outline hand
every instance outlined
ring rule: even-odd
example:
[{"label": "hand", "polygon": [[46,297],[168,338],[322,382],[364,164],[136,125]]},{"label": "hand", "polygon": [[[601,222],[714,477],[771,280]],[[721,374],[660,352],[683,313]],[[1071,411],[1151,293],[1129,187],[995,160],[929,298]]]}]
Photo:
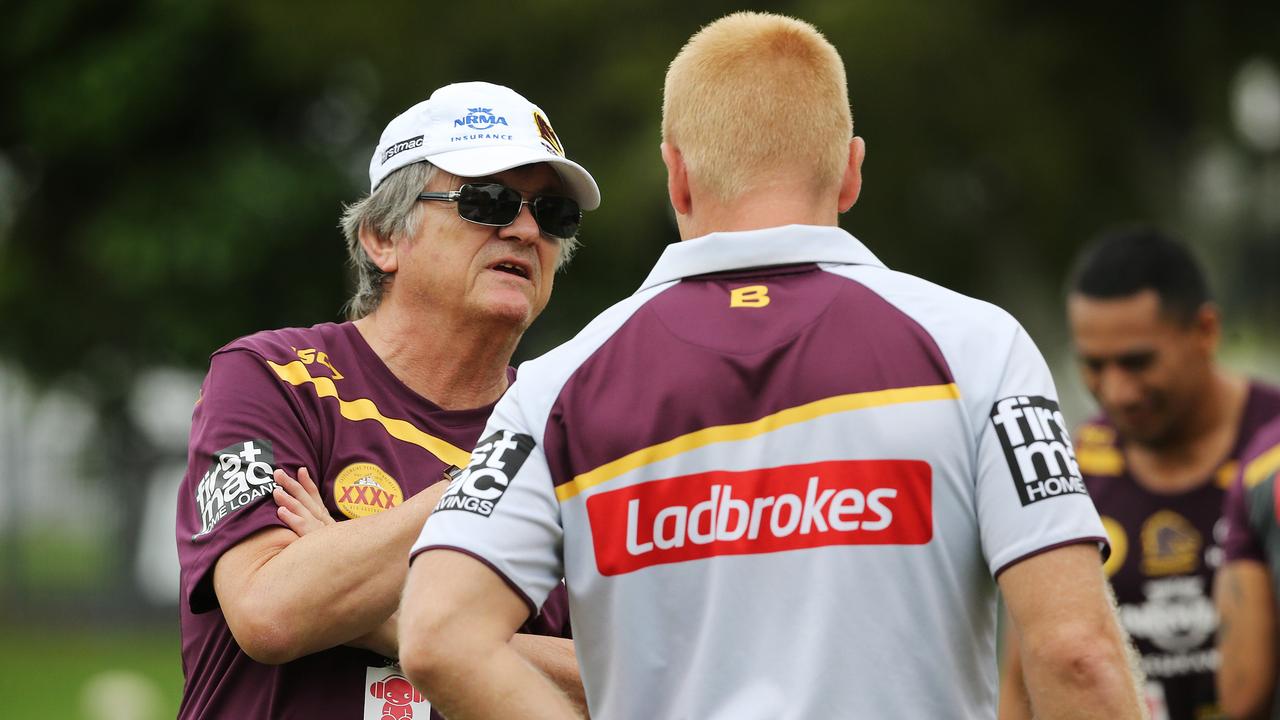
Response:
[{"label": "hand", "polygon": [[291,478],[284,470],[278,469],[274,471],[274,478],[277,486],[273,493],[273,498],[278,505],[277,516],[300,537],[337,522],[330,515],[307,469],[303,467],[298,469],[298,479]]}]

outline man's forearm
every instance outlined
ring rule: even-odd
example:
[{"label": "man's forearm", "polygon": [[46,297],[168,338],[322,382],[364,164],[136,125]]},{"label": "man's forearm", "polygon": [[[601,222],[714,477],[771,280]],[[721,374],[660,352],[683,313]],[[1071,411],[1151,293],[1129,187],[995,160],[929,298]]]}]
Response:
[{"label": "man's forearm", "polygon": [[514,639],[512,643],[488,645],[479,652],[470,652],[470,648],[454,654],[450,663],[439,667],[438,671],[425,675],[409,667],[404,668],[410,680],[425,691],[436,709],[451,720],[486,720],[490,718],[521,718],[525,720],[575,720],[585,716],[574,709],[574,703],[517,651]]},{"label": "man's forearm", "polygon": [[1275,682],[1276,650],[1276,620],[1269,571],[1259,562],[1243,560],[1230,562],[1219,570],[1215,579],[1215,600],[1220,619],[1217,643],[1221,659],[1216,678],[1221,708],[1229,717],[1250,720],[1269,716]]},{"label": "man's forearm", "polygon": [[408,551],[444,487],[429,488],[399,506],[368,517],[336,523],[296,539],[267,560],[253,573],[252,590],[270,603],[272,615],[289,637],[290,654],[296,657],[343,644],[365,647],[394,658],[395,625],[383,626],[395,611],[408,567]]},{"label": "man's forearm", "polygon": [[1140,671],[1132,657],[1128,640],[1117,620],[1114,600],[1104,578],[1096,546],[1079,543],[1049,550],[1011,565],[998,579],[1013,622],[1009,631],[1017,634],[1025,682],[1035,716],[1041,720],[1061,718],[1112,720],[1137,720],[1145,716],[1140,689]]},{"label": "man's forearm", "polygon": [[1030,699],[1027,693],[1023,674],[1021,653],[1017,631],[1006,613],[1005,622],[1003,656],[1001,666],[998,720],[1032,720]]},{"label": "man's forearm", "polygon": [[[580,677],[573,641],[568,639],[528,634],[516,634],[509,643],[516,652],[554,684],[584,716],[587,710],[585,694]],[[347,645],[369,650],[390,658],[398,657],[398,641],[397,636],[399,615],[397,611],[372,631],[351,641]]]},{"label": "man's forearm", "polygon": [[390,617],[369,632],[345,643],[347,646],[368,650],[393,659],[398,656],[398,642],[397,638],[398,626],[398,613],[393,613]]},{"label": "man's forearm", "polygon": [[1145,718],[1142,697],[1143,680],[1136,653],[1118,626],[1114,626],[1098,633],[1081,633],[1076,637],[1042,648],[1037,652],[1023,649],[1025,678],[1035,716],[1038,720],[1055,720],[1059,718],[1110,720],[1121,718]]},{"label": "man's forearm", "polygon": [[569,659],[567,642],[544,638],[513,639],[514,631],[528,615],[529,607],[489,566],[468,555],[447,550],[429,550],[418,557],[408,576],[399,617],[400,661],[406,675],[449,720],[472,718],[535,718],[558,719],[580,717],[566,696],[515,649],[517,645],[548,667],[559,665],[558,674],[565,675],[564,663]]},{"label": "man's forearm", "polygon": [[516,634],[510,642],[511,647],[556,686],[580,711],[585,717],[587,710],[585,693],[581,679],[573,642],[567,639],[526,634]]}]

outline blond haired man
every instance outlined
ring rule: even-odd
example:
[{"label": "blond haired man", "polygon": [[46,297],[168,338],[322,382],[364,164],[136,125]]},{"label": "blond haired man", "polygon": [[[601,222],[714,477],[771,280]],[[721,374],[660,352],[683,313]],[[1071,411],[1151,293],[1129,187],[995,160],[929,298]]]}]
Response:
[{"label": "blond haired man", "polygon": [[1138,718],[1140,711],[1119,629],[1106,596],[1099,553],[1106,536],[1082,486],[1046,365],[1022,329],[1003,311],[888,269],[836,222],[859,196],[864,143],[853,135],[843,66],[837,52],[811,25],[776,15],[738,12],[708,25],[688,42],[669,68],[665,90],[662,152],[682,240],[666,250],[639,292],[602,314],[572,341],[521,368],[520,379],[497,406],[484,435],[496,441],[478,449],[424,526],[401,606],[401,659],[410,678],[435,698],[447,717],[569,717],[571,710],[548,683],[504,644],[564,576],[592,718],[976,718],[996,715],[995,600],[997,578],[1028,648],[1028,682],[1040,717]]}]

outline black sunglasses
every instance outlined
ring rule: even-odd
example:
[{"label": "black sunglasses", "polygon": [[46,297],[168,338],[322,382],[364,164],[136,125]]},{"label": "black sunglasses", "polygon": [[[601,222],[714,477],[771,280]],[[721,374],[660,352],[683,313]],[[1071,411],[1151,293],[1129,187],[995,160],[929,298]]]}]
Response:
[{"label": "black sunglasses", "polygon": [[511,225],[519,215],[522,206],[528,205],[541,232],[549,237],[565,240],[573,238],[579,229],[582,214],[579,204],[571,198],[551,195],[539,196],[526,201],[518,191],[498,183],[469,183],[461,186],[457,191],[445,192],[425,192],[418,195],[419,200],[455,202],[460,217],[467,221],[485,226],[503,227]]}]

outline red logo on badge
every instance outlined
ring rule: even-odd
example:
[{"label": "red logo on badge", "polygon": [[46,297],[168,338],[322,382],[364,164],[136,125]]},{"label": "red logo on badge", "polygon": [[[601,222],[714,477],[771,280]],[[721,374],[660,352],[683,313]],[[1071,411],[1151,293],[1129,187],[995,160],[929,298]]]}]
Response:
[{"label": "red logo on badge", "polygon": [[412,703],[422,703],[425,699],[404,676],[396,675],[391,675],[384,680],[373,683],[369,692],[376,698],[385,700],[382,710],[382,720],[408,720],[414,717]]},{"label": "red logo on badge", "polygon": [[836,545],[912,545],[928,543],[932,537],[932,472],[927,462],[912,460],[858,460],[823,462],[738,472],[715,471],[642,483],[589,497],[587,507],[599,573],[608,576],[628,573],[649,566],[727,555],[758,554]]}]

